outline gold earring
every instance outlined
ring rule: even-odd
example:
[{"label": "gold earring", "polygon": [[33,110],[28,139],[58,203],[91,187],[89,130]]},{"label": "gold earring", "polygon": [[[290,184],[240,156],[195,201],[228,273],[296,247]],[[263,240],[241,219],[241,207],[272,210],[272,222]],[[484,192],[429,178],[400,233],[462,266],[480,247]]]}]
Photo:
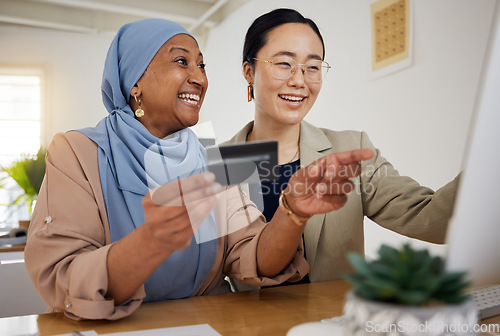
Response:
[{"label": "gold earring", "polygon": [[143,117],[145,113],[143,109],[141,107],[141,100],[136,98],[138,97],[134,95],[135,100],[139,107],[135,112],[135,116],[138,118],[139,118]]},{"label": "gold earring", "polygon": [[249,84],[247,90],[248,88],[248,102],[251,102],[254,96],[253,93],[253,85],[251,84]]}]

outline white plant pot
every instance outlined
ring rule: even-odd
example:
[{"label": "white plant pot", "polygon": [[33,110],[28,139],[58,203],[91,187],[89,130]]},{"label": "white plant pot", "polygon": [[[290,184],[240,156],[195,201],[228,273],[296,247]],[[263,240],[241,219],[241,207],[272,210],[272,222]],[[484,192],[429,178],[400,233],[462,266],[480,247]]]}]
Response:
[{"label": "white plant pot", "polygon": [[442,335],[451,336],[456,335],[464,336],[478,334],[473,330],[477,329],[478,318],[477,309],[474,301],[470,300],[456,305],[446,305],[435,307],[417,307],[371,301],[360,298],[352,292],[348,292],[344,307],[344,325],[346,336],[375,336],[388,335],[392,336],[405,335],[412,336],[421,335],[438,336]]}]

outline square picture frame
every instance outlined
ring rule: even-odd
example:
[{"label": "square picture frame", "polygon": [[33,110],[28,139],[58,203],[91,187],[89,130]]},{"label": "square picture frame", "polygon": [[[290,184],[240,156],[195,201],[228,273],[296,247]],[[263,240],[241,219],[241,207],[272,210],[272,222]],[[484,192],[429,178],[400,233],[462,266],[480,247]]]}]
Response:
[{"label": "square picture frame", "polygon": [[389,75],[408,67],[412,64],[413,44],[412,30],[413,22],[413,1],[409,0],[370,0],[370,35],[371,39],[370,56],[370,77],[374,79]]}]

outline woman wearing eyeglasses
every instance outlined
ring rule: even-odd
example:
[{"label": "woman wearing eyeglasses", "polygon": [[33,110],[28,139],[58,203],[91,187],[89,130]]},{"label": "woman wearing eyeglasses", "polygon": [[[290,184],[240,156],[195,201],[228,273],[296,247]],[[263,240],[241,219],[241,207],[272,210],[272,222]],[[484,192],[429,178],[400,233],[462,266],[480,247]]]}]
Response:
[{"label": "woman wearing eyeglasses", "polygon": [[349,251],[364,253],[364,240],[363,221],[365,215],[382,226],[407,236],[435,243],[443,243],[454,200],[458,178],[436,192],[420,185],[409,177],[401,176],[373,145],[364,132],[330,130],[317,128],[303,120],[313,105],[321,89],[322,82],[330,67],[324,60],[325,52],[323,39],[315,23],[293,9],[277,9],[257,18],[247,31],[243,53],[243,72],[248,85],[248,100],[255,103],[255,120],[249,123],[231,139],[229,143],[274,139],[278,139],[278,157],[280,172],[280,181],[264,181],[261,186],[249,186],[251,199],[256,199],[256,194],[262,194],[265,218],[271,218],[280,206],[278,201],[281,192],[286,186],[291,175],[298,169],[329,153],[365,148],[374,150],[375,156],[362,164],[363,173],[353,181],[356,187],[349,195],[345,206],[329,213],[312,216],[308,221],[304,233],[306,257],[311,267],[310,274],[302,280],[313,282],[336,279],[350,269],[344,254]]}]

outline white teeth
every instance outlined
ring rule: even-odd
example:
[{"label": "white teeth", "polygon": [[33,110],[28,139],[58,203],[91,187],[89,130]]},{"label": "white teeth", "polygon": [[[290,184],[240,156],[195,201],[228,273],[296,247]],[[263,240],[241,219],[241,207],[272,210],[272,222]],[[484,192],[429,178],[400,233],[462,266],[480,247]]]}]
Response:
[{"label": "white teeth", "polygon": [[185,98],[192,100],[198,101],[200,100],[200,96],[195,94],[179,94],[178,97],[182,99],[186,99]]},{"label": "white teeth", "polygon": [[179,94],[178,97],[179,98],[188,103],[194,105],[198,105],[198,101],[200,100],[200,96],[195,94]]},{"label": "white teeth", "polygon": [[292,101],[301,101],[305,98],[303,97],[292,96],[286,95],[279,95],[281,98]]},{"label": "white teeth", "polygon": [[197,105],[198,104],[197,101],[195,101],[187,99],[184,99],[182,100],[188,103],[193,105]]}]

